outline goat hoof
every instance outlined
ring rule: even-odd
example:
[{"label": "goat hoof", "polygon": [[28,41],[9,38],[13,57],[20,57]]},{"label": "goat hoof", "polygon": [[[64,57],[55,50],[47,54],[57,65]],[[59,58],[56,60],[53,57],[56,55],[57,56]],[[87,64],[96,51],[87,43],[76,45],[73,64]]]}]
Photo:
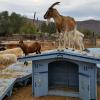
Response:
[{"label": "goat hoof", "polygon": [[38,53],[41,54],[41,52]]},{"label": "goat hoof", "polygon": [[57,51],[60,51],[58,48]]},{"label": "goat hoof", "polygon": [[27,60],[26,62],[25,60],[24,65],[26,65],[27,67],[28,63]]},{"label": "goat hoof", "polygon": [[64,51],[64,49],[60,50],[63,51]]},{"label": "goat hoof", "polygon": [[91,51],[85,48],[86,49],[82,50],[88,53]]},{"label": "goat hoof", "polygon": [[59,48],[58,47],[57,51],[61,51],[63,49]]}]

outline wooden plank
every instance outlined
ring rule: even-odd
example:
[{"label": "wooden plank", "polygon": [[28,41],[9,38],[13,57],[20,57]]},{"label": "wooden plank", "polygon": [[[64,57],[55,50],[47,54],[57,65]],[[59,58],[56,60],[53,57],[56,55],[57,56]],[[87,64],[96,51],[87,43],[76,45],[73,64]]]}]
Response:
[{"label": "wooden plank", "polygon": [[12,79],[0,79],[0,100],[2,100],[7,93],[11,90],[14,84],[16,79],[14,78],[10,78]]},{"label": "wooden plank", "polygon": [[7,67],[9,68],[4,69],[0,74],[2,74],[0,77],[0,100],[1,100],[5,97],[4,96],[8,94],[11,95],[10,91],[11,93],[13,86],[16,82],[21,82],[26,80],[31,77],[32,73],[32,63],[29,64],[29,66],[24,66],[23,62],[17,62],[17,63],[10,66]]}]

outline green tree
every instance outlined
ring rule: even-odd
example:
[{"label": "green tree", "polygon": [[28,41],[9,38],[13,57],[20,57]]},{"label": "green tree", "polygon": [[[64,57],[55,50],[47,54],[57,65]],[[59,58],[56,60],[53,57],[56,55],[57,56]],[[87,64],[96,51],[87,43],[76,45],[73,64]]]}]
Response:
[{"label": "green tree", "polygon": [[38,31],[36,31],[37,29],[36,28],[32,23],[28,22],[24,22],[24,23],[20,29],[20,33],[23,34],[34,34]]},{"label": "green tree", "polygon": [[46,24],[44,21],[41,25],[41,30],[42,32],[51,34],[56,32],[55,24],[52,22],[47,25]]},{"label": "green tree", "polygon": [[50,33],[51,34],[56,32],[55,24],[52,22],[48,24],[48,33]]},{"label": "green tree", "polygon": [[93,32],[92,32],[88,29],[86,29],[82,31],[84,33],[85,37],[87,37],[91,36]]},{"label": "green tree", "polygon": [[24,22],[24,18],[18,14],[17,14],[14,12],[13,12],[10,17],[10,33],[18,33],[20,30],[21,25],[22,26]]},{"label": "green tree", "polygon": [[3,11],[5,12],[1,12],[0,15],[0,35],[7,35],[5,34],[9,33],[9,27],[10,23],[8,13],[8,11]]},{"label": "green tree", "polygon": [[45,32],[49,31],[48,30],[47,26],[45,22],[44,21],[41,25],[41,32],[45,33]]}]

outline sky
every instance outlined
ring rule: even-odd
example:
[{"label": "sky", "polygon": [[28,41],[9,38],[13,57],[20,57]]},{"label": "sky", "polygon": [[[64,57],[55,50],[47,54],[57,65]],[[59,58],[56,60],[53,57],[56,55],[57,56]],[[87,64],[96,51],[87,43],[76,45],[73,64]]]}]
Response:
[{"label": "sky", "polygon": [[[61,5],[57,5],[53,8],[56,8],[61,15],[65,16],[69,16],[74,17],[77,21],[82,20],[86,20],[91,19],[100,20],[100,0],[56,0],[62,3],[59,4]],[[37,16],[39,20],[44,20],[43,17],[48,8],[55,2],[57,1],[55,0],[0,0],[0,12],[5,11],[5,10],[9,11],[10,15],[13,12],[15,12],[24,16],[27,16],[29,18],[33,18],[34,14],[35,11],[36,13],[36,18]]]}]

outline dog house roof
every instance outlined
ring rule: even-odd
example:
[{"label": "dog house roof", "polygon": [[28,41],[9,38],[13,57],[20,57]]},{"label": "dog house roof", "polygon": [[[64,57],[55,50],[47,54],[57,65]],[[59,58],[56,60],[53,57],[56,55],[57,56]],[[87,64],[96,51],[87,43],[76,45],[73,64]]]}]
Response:
[{"label": "dog house roof", "polygon": [[45,51],[40,54],[34,54],[22,57],[18,58],[18,61],[36,61],[48,59],[59,58],[63,58],[73,60],[81,61],[90,63],[99,64],[100,64],[100,58],[99,57],[95,57],[94,55],[84,52],[85,53],[80,53],[79,51],[75,51],[64,49],[66,50],[51,50]]}]

